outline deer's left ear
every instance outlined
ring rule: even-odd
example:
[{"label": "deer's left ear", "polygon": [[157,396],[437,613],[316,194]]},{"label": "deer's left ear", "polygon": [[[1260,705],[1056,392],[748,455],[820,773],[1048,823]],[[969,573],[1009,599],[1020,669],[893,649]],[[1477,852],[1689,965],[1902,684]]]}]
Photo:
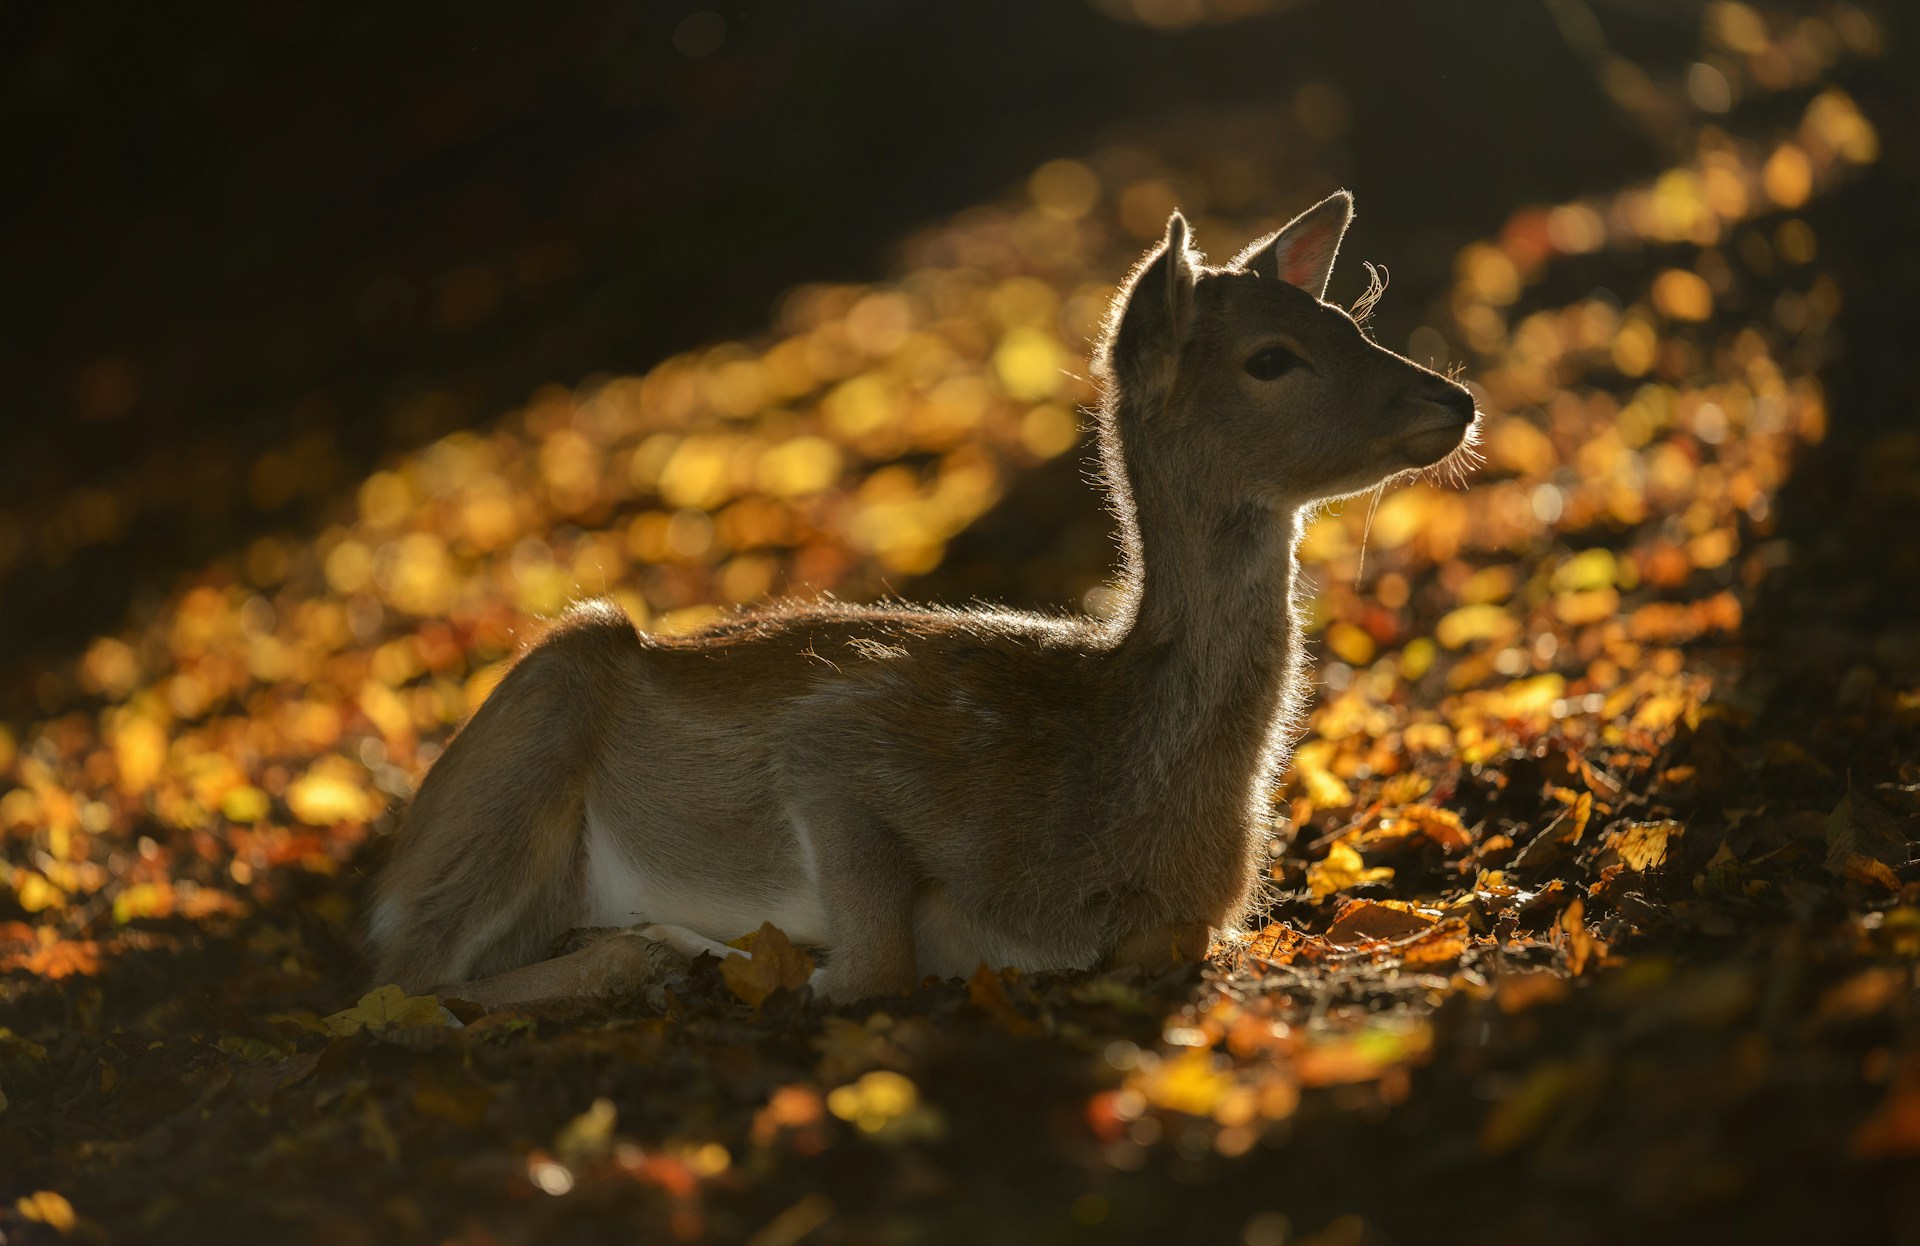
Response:
[{"label": "deer's left ear", "polygon": [[1323,296],[1342,239],[1353,217],[1352,196],[1344,189],[1317,203],[1272,235],[1252,244],[1232,260],[1232,266],[1286,281],[1319,298]]},{"label": "deer's left ear", "polygon": [[1122,385],[1140,392],[1161,391],[1171,384],[1191,318],[1200,258],[1192,249],[1190,229],[1184,217],[1176,210],[1169,218],[1164,242],[1147,254],[1117,296],[1109,315],[1108,329],[1094,360],[1096,374],[1114,376]]}]

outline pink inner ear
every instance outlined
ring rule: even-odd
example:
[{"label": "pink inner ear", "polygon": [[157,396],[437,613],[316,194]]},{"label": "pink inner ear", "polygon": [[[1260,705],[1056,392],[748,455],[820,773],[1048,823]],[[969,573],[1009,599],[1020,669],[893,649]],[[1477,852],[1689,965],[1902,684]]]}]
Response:
[{"label": "pink inner ear", "polygon": [[1307,289],[1316,284],[1320,276],[1324,258],[1332,240],[1332,228],[1327,225],[1315,225],[1291,240],[1285,252],[1285,267],[1280,275],[1290,284]]}]

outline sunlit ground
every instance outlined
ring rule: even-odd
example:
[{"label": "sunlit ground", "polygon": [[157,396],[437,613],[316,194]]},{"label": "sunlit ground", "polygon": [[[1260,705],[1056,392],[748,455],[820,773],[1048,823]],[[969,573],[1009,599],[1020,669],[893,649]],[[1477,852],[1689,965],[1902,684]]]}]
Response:
[{"label": "sunlit ground", "polygon": [[[542,619],[582,595],[610,595],[645,628],[678,633],[777,594],[875,598],[920,576],[1032,466],[1084,451],[1087,349],[1117,280],[1178,204],[1217,259],[1333,188],[1314,172],[1346,124],[1347,101],[1316,87],[1276,114],[1217,119],[1043,165],[1010,194],[909,239],[887,281],[794,289],[763,336],[665,360],[646,374],[542,391],[488,429],[451,435],[368,476],[323,531],[264,538],[201,572],[151,619],[92,641],[74,667],[44,674],[45,720],[0,729],[0,815],[14,916],[0,925],[1,990],[38,1020],[0,1033],[0,1082],[17,1116],[79,1103],[91,1117],[208,1111],[222,1093],[288,1118],[287,1153],[322,1145],[375,1156],[472,1151],[465,1176],[529,1199],[633,1187],[595,1197],[673,1231],[795,1242],[836,1214],[793,1166],[828,1151],[877,1146],[902,1161],[968,1128],[935,1076],[953,1009],[968,1000],[970,1024],[1061,1047],[1076,1068],[1055,1149],[1090,1176],[1063,1216],[1094,1227],[1127,1202],[1099,1175],[1231,1161],[1280,1141],[1313,1094],[1365,1113],[1404,1101],[1442,1040],[1436,1009],[1478,1006],[1516,1026],[1595,979],[1614,1008],[1732,1028],[1764,987],[1754,963],[1699,965],[1645,947],[1718,935],[1816,878],[1836,892],[1862,960],[1823,978],[1827,1011],[1864,1017],[1899,994],[1920,934],[1907,858],[1858,804],[1698,808],[1715,786],[1701,724],[1739,718],[1729,656],[1754,593],[1790,556],[1773,534],[1778,489],[1831,415],[1821,381],[1842,299],[1805,210],[1879,158],[1879,135],[1842,90],[1818,85],[1833,62],[1879,54],[1880,29],[1858,9],[1793,23],[1716,5],[1693,73],[1665,84],[1609,61],[1607,87],[1677,152],[1670,170],[1605,197],[1517,209],[1497,234],[1460,250],[1449,295],[1398,350],[1463,371],[1486,412],[1485,465],[1469,483],[1419,482],[1317,517],[1304,538],[1320,696],[1276,809],[1273,924],[1198,985],[981,977],[878,1012],[781,1021],[779,1050],[760,1052],[747,1103],[704,1111],[670,1089],[647,1111],[597,1079],[509,1113],[498,1047],[536,1043],[531,1021],[492,1017],[444,1035],[438,1008],[351,1004],[365,987],[335,950],[351,936],[351,865]],[[94,1143],[35,1123],[43,1153],[13,1217],[59,1227],[100,1213],[178,1231],[192,1194],[103,1194],[131,1136]],[[1554,1050],[1501,1073],[1460,1128],[1481,1156],[1522,1156],[1615,1075],[1605,1058]],[[120,959],[235,937],[240,971],[209,985],[219,1007],[124,1016],[93,986]],[[1920,1083],[1885,1059],[1847,1143],[1866,1162],[1920,1151]],[[626,1019],[559,1038],[570,1057],[655,1058],[685,1019]],[[1775,92],[1805,99],[1791,124],[1755,131],[1720,120],[1738,101]],[[1057,584],[1061,608],[1100,610],[1098,569],[1064,563],[1021,572]],[[709,972],[685,1009],[721,1017],[738,1043],[756,1015]],[[1670,1148],[1619,1159],[1632,1196],[1660,1204]],[[456,1227],[397,1186],[372,1215]],[[1800,742],[1768,741],[1767,764],[1832,777]],[[431,1076],[371,1054],[361,1031],[407,1041]],[[1359,295],[1366,256],[1346,256],[1329,297]],[[1244,1226],[1248,1243],[1285,1240],[1279,1207]],[[1920,710],[1920,688],[1879,689],[1894,713]],[[240,1180],[237,1155],[201,1194]],[[284,454],[254,474],[301,470]]]}]

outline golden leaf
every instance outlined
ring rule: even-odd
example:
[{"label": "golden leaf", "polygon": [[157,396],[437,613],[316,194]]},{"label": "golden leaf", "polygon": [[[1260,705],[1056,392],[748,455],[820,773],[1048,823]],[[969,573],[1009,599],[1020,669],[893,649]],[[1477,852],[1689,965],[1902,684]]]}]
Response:
[{"label": "golden leaf", "polygon": [[1312,863],[1307,870],[1308,884],[1315,902],[1319,902],[1336,892],[1367,883],[1390,881],[1395,874],[1391,867],[1367,867],[1357,851],[1343,840],[1334,843],[1323,861]]},{"label": "golden leaf", "polygon": [[408,996],[398,985],[388,984],[364,995],[356,1005],[326,1017],[323,1022],[329,1033],[339,1036],[350,1035],[364,1030],[373,1031],[434,1027],[457,1024],[457,1020],[439,1002],[436,996]]},{"label": "golden leaf", "polygon": [[1007,992],[1002,975],[983,962],[968,981],[969,1002],[990,1014],[1008,1032],[1022,1037],[1039,1033],[1039,1027],[1013,1004]]},{"label": "golden leaf", "polygon": [[1629,868],[1639,872],[1644,872],[1663,864],[1667,858],[1669,837],[1680,829],[1679,823],[1667,821],[1632,824],[1610,834],[1606,841],[1606,849]]},{"label": "golden leaf", "polygon": [[1435,919],[1414,912],[1362,899],[1344,903],[1325,937],[1329,943],[1352,946],[1374,941],[1399,939],[1425,930],[1435,925]]},{"label": "golden leaf", "polygon": [[740,941],[749,956],[729,956],[721,964],[722,976],[735,995],[756,1009],[778,989],[798,989],[808,982],[814,970],[814,961],[806,952],[795,947],[784,933],[770,923],[764,923],[760,928]]},{"label": "golden leaf", "polygon": [[69,1200],[57,1192],[49,1190],[41,1190],[15,1200],[15,1209],[24,1219],[45,1224],[62,1234],[69,1234],[77,1225],[77,1216]]},{"label": "golden leaf", "polygon": [[1558,929],[1566,936],[1569,970],[1573,975],[1578,976],[1605,951],[1605,945],[1592,938],[1585,925],[1583,899],[1575,898],[1560,915],[1556,923]]}]

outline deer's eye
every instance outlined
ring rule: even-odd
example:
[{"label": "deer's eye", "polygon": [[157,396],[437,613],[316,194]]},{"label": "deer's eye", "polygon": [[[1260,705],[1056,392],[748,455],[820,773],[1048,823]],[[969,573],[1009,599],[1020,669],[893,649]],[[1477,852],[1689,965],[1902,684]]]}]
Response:
[{"label": "deer's eye", "polygon": [[1266,381],[1273,380],[1305,364],[1300,357],[1284,347],[1275,346],[1264,349],[1249,358],[1244,365],[1246,372],[1257,380]]}]

